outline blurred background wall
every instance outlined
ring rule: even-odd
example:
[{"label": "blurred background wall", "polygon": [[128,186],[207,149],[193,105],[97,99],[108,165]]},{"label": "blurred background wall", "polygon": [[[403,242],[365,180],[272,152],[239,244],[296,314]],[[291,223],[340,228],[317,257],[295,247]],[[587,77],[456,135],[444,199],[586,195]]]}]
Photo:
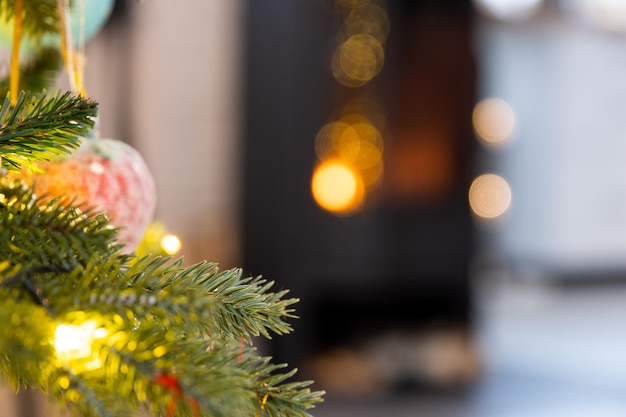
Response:
[{"label": "blurred background wall", "polygon": [[117,1],[111,18],[101,33],[89,43],[86,79],[89,94],[101,103],[100,119],[102,136],[110,136],[129,142],[139,149],[152,170],[157,185],[158,203],[156,217],[168,230],[179,235],[185,248],[184,255],[189,263],[209,259],[220,262],[223,268],[238,266],[240,259],[240,242],[239,213],[241,160],[240,155],[242,125],[245,121],[242,112],[243,33],[242,29],[243,5],[238,1],[223,2],[192,0],[181,4],[170,1],[143,2]]}]

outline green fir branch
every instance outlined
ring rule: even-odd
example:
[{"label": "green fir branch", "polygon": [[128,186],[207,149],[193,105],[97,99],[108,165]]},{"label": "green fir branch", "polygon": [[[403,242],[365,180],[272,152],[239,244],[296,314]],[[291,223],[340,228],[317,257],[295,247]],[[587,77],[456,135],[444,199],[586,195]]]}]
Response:
[{"label": "green fir branch", "polygon": [[12,289],[6,288],[0,288],[0,346],[0,372],[14,389],[29,387],[45,390],[51,370],[49,358],[53,357],[53,351],[51,346],[48,342],[52,337],[53,320],[44,309],[32,303],[30,299],[18,301],[12,298]]},{"label": "green fir branch", "polygon": [[101,253],[105,254],[115,252],[120,246],[115,243],[116,229],[112,227],[104,215],[91,216],[89,211],[85,213],[77,209],[65,207],[56,200],[45,202],[40,198],[36,198],[31,191],[19,181],[13,181],[5,177],[0,177],[0,261],[7,260],[13,265],[19,265],[23,268],[54,266],[59,268],[72,269],[77,266],[85,266],[93,257],[93,253]]},{"label": "green fir branch", "polygon": [[289,410],[286,415],[296,417],[311,417],[307,410],[323,401],[324,391],[311,391],[310,387],[314,381],[289,381],[297,374],[297,369],[293,369],[287,372],[280,371],[288,366],[284,364],[271,364],[271,357],[254,358],[261,362],[254,367],[255,388],[257,395],[255,405],[260,416],[270,416],[283,415],[285,410]]},{"label": "green fir branch", "polygon": [[19,169],[23,166],[35,168],[33,164],[40,161],[50,160],[59,155],[68,154],[80,145],[80,137],[86,135],[93,127],[98,108],[96,103],[89,99],[75,96],[68,92],[63,94],[45,95],[40,98],[28,93],[21,92],[15,106],[11,106],[8,95],[0,109],[0,154],[3,166],[10,169]]},{"label": "green fir branch", "polygon": [[[272,283],[258,278],[243,278],[240,269],[219,271],[216,264],[204,263],[183,267],[182,261],[151,255],[140,258],[120,253],[114,242],[115,232],[103,216],[90,217],[70,207],[63,207],[55,200],[48,201],[34,198],[31,191],[5,178],[0,180],[0,319],[7,326],[0,330],[0,370],[14,386],[35,386],[68,405],[83,417],[121,416],[142,406],[159,415],[168,415],[176,406],[176,416],[196,417],[199,413],[212,416],[251,415],[282,417],[308,417],[307,411],[321,401],[323,392],[309,390],[310,382],[290,382],[296,371],[280,372],[287,365],[274,365],[269,358],[259,357],[254,348],[243,343],[258,335],[283,334],[292,330],[286,319],[294,317],[292,306],[297,300],[285,298],[287,291],[271,292]],[[83,358],[67,359],[57,358],[52,342],[55,327],[60,323],[78,324],[93,320],[107,335],[93,341],[93,354]],[[36,322],[21,317],[35,311]]]},{"label": "green fir branch", "polygon": [[[233,269],[219,272],[215,264],[200,263],[185,269],[174,268],[172,273],[162,275],[163,281],[158,283],[147,280],[145,275],[141,275],[145,280],[136,280],[132,276],[130,281],[137,285],[150,287],[158,303],[176,303],[178,299],[183,302],[177,308],[186,308],[184,300],[194,301],[194,294],[199,294],[195,316],[200,314],[199,320],[212,331],[222,334],[233,333],[248,337],[261,335],[271,339],[270,331],[280,335],[291,332],[292,328],[285,320],[296,317],[291,306],[299,301],[295,298],[289,299],[284,298],[289,291],[270,292],[273,282],[268,282],[260,278],[243,278],[241,269]],[[133,268],[142,268],[142,262],[138,262]]]},{"label": "green fir branch", "polygon": [[[323,392],[310,390],[311,381],[292,381],[297,370],[283,372],[285,364],[274,365],[269,357],[261,357],[251,345],[254,337],[286,334],[293,330],[287,320],[297,317],[292,306],[299,300],[287,297],[288,290],[272,291],[274,283],[258,277],[244,277],[240,269],[220,271],[216,264],[205,262],[183,268],[183,260],[151,255],[121,254],[116,230],[103,215],[63,205],[57,200],[37,196],[21,182],[5,174],[3,169],[20,170],[24,167],[38,171],[37,163],[71,153],[94,125],[97,103],[70,93],[48,95],[44,90],[60,67],[60,54],[53,49],[37,51],[31,60],[22,64],[20,88],[38,93],[20,93],[14,106],[9,99],[6,80],[0,82],[0,91],[6,98],[0,107],[0,333],[0,375],[16,388],[34,387],[57,399],[78,417],[119,417],[132,415],[142,406],[158,416],[234,416],[309,417],[308,411],[322,400]],[[38,49],[44,37],[59,33],[58,0],[24,0],[24,33]],[[85,356],[64,356],[55,344],[55,335],[61,324],[78,324],[90,322],[102,330]],[[0,0],[0,19],[13,19],[15,0]]]},{"label": "green fir branch", "polygon": [[[152,316],[160,318],[165,325],[173,325],[184,328],[186,332],[192,332],[215,336],[235,334],[239,338],[243,336],[249,342],[253,336],[271,337],[271,332],[279,335],[288,333],[293,329],[285,320],[296,317],[291,306],[299,301],[294,298],[284,298],[288,291],[271,292],[272,283],[258,278],[242,278],[242,271],[238,269],[219,271],[214,263],[201,263],[185,268],[180,267],[182,259],[171,264],[168,257],[148,256],[128,262],[120,254],[107,256],[104,260],[97,256],[84,269],[77,269],[65,279],[75,295],[71,298],[61,297],[55,305],[58,313],[73,308],[89,311],[95,309],[124,316],[131,314],[141,317],[147,312]],[[51,298],[57,293],[62,294],[66,289],[57,283],[52,285],[44,281],[41,285]]]},{"label": "green fir branch", "polygon": [[66,366],[56,368],[55,374],[51,376],[48,391],[49,395],[57,401],[59,405],[63,406],[77,417],[95,416],[100,417],[129,417],[134,415],[137,407],[129,407],[125,400],[112,396],[110,392],[105,392],[100,386],[86,382],[83,375],[78,375]]}]

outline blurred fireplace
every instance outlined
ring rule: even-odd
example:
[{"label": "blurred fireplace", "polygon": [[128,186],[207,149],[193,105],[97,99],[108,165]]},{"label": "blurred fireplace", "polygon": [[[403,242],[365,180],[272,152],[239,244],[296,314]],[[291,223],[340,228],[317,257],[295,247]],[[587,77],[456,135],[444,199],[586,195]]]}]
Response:
[{"label": "blurred fireplace", "polygon": [[473,136],[471,128],[471,113],[474,102],[474,65],[471,44],[471,9],[468,1],[396,1],[387,3],[391,30],[386,45],[387,56],[382,72],[367,88],[378,97],[388,119],[384,135],[384,176],[373,202],[360,212],[350,216],[336,216],[319,208],[312,198],[309,185],[316,158],[313,142],[320,127],[327,123],[331,113],[359,92],[359,88],[345,87],[335,81],[328,67],[337,28],[336,18],[317,2],[247,1],[247,33],[246,123],[243,198],[244,239],[243,262],[247,274],[266,276],[302,300],[296,307],[300,319],[294,322],[296,333],[272,344],[274,356],[297,366],[321,351],[340,345],[349,345],[392,328],[423,329],[437,323],[467,329],[471,323],[468,265],[472,247],[472,225],[467,200],[467,188],[471,179]]}]

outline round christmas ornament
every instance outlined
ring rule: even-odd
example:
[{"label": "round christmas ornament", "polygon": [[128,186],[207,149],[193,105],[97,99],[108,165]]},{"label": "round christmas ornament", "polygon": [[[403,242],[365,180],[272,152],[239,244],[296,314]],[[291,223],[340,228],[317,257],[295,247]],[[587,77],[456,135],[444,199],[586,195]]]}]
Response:
[{"label": "round christmas ornament", "polygon": [[68,158],[40,164],[44,172],[27,174],[27,182],[32,183],[34,190],[37,195],[55,198],[83,209],[93,208],[96,213],[105,213],[109,218],[111,223],[119,228],[118,242],[125,244],[124,251],[129,252],[135,249],[153,219],[156,203],[156,194],[154,180],[144,160],[134,148],[119,140],[102,138],[100,139],[84,139],[80,147]]}]

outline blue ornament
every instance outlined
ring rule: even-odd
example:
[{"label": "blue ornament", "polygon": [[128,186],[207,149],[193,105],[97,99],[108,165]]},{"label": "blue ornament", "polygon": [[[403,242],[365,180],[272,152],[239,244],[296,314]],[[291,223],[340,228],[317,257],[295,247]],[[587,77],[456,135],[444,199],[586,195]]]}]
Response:
[{"label": "blue ornament", "polygon": [[81,36],[81,16],[84,11],[84,41],[86,42],[95,36],[104,25],[108,19],[114,6],[114,0],[73,0],[70,14],[70,22],[74,46],[77,47]]}]

